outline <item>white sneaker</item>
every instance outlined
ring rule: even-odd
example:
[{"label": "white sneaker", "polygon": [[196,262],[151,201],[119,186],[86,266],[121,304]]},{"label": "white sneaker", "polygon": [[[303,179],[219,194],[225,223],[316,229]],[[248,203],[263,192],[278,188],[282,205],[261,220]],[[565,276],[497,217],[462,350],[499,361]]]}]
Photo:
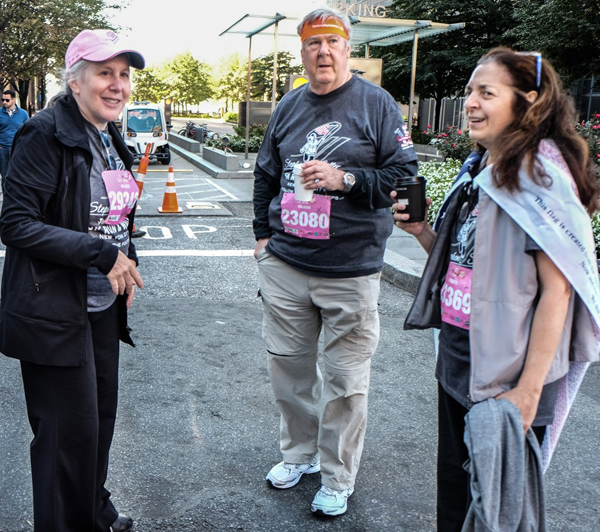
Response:
[{"label": "white sneaker", "polygon": [[271,469],[265,479],[275,488],[280,489],[286,489],[295,486],[300,480],[303,474],[312,474],[320,471],[320,463],[318,455],[310,463],[296,464],[286,462],[282,462],[278,464]]},{"label": "white sneaker", "polygon": [[347,510],[347,500],[354,490],[354,488],[350,488],[345,490],[336,490],[323,485],[313,500],[311,506],[311,511],[315,513],[327,516],[336,516],[344,514]]}]

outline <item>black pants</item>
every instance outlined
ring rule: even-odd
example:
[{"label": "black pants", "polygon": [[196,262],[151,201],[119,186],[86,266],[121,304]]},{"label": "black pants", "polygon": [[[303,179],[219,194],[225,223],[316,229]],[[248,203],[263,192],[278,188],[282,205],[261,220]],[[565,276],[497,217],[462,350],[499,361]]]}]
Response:
[{"label": "black pants", "polygon": [[[470,485],[470,475],[462,466],[469,458],[468,450],[464,440],[465,423],[464,418],[468,410],[446,393],[438,383],[438,451],[437,474],[437,532],[460,532],[464,523],[471,500]],[[546,426],[532,428],[540,444],[544,437]]]},{"label": "black pants", "polygon": [[107,475],[109,451],[113,437],[117,406],[119,345],[118,312],[116,302],[107,311],[88,313],[87,365],[82,367],[55,367],[22,362],[21,367],[29,420],[34,436],[30,448],[33,489],[35,532],[107,532],[118,514],[104,485]]}]

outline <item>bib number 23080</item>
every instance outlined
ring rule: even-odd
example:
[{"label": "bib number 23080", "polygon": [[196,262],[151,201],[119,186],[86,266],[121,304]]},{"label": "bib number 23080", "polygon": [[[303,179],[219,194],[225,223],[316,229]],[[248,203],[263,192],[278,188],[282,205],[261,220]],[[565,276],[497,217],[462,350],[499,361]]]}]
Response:
[{"label": "bib number 23080", "polygon": [[331,197],[322,195],[314,194],[312,201],[302,202],[296,200],[293,193],[284,193],[281,204],[281,218],[285,232],[293,234],[301,238],[318,239],[330,239],[330,227]]}]

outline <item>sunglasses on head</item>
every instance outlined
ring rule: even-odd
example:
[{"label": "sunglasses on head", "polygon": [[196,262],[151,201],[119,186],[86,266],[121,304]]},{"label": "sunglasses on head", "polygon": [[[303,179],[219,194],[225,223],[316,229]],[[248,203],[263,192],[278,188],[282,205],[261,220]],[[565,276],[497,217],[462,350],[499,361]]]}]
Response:
[{"label": "sunglasses on head", "polygon": [[540,91],[541,86],[542,70],[542,54],[539,52],[515,52],[519,55],[527,56],[531,56],[535,57],[536,61],[536,91]]}]

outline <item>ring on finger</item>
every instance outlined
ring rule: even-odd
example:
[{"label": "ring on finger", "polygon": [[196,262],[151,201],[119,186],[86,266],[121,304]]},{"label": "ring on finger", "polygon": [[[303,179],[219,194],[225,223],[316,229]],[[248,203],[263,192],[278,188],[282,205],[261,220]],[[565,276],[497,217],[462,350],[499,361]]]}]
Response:
[{"label": "ring on finger", "polygon": [[314,182],[315,184],[319,183],[319,179],[318,178],[314,180]]}]

